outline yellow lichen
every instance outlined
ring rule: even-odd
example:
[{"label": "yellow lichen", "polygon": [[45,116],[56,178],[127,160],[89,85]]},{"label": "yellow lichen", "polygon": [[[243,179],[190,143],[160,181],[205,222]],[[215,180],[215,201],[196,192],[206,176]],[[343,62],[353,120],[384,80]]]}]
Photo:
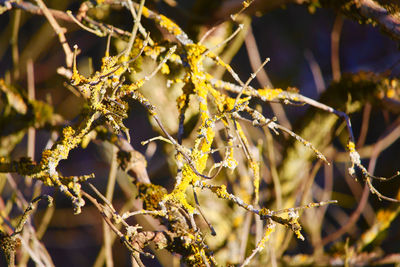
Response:
[{"label": "yellow lichen", "polygon": [[265,98],[267,100],[265,101],[270,101],[279,99],[280,96],[283,91],[282,89],[274,89],[262,88],[264,89],[259,89],[258,92],[260,96]]},{"label": "yellow lichen", "polygon": [[164,63],[161,68],[161,73],[164,74],[169,74],[170,72],[169,66],[165,63]]},{"label": "yellow lichen", "polygon": [[176,36],[181,34],[182,32],[182,30],[171,20],[163,15],[160,15],[160,22],[159,20],[160,26],[162,26],[163,27],[171,33]]},{"label": "yellow lichen", "polygon": [[230,196],[226,189],[226,186],[224,185],[222,185],[218,187],[214,187],[212,188],[212,192],[214,192],[219,198],[228,199],[230,198]]},{"label": "yellow lichen", "polygon": [[259,163],[252,160],[249,163],[254,176],[253,183],[254,187],[255,199],[255,203],[258,203],[259,197],[260,176],[260,168]]},{"label": "yellow lichen", "polygon": [[263,249],[264,249],[266,243],[269,239],[271,235],[275,230],[275,224],[271,224],[267,225],[267,228],[262,239],[261,239],[257,245],[258,248]]},{"label": "yellow lichen", "polygon": [[349,152],[355,152],[355,143],[351,141],[349,141],[347,145],[347,150],[348,148]]}]

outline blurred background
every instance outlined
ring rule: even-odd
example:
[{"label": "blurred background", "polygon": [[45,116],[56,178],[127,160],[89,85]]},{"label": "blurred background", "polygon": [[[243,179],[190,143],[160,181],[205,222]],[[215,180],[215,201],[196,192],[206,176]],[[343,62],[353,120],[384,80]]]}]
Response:
[{"label": "blurred background", "polygon": [[[400,73],[400,59],[399,42],[392,39],[371,25],[362,25],[339,14],[334,9],[312,8],[308,5],[287,4],[279,7],[252,12],[241,19],[245,29],[219,52],[245,82],[253,71],[254,57],[262,61],[268,57],[271,61],[264,67],[267,78],[252,81],[251,86],[258,87],[294,88],[307,97],[329,103],[332,107],[341,109],[343,103],[328,92],[335,78],[338,82],[345,73],[356,74],[363,70],[366,80],[375,75],[383,75],[384,79],[398,78]],[[323,166],[314,159],[305,158],[298,168],[308,170],[291,181],[285,181],[284,158],[294,157],[287,147],[293,146],[293,140],[284,136],[275,137],[273,142],[281,185],[294,205],[304,204],[303,200],[318,201],[329,191],[329,199],[337,199],[339,204],[307,211],[301,221],[307,241],[291,240],[283,254],[290,258],[285,264],[297,264],[295,255],[310,254],[321,248],[333,258],[336,251],[343,252],[346,243],[355,244],[362,234],[376,225],[379,210],[392,211],[389,225],[362,251],[400,255],[400,221],[397,217],[398,204],[380,200],[371,194],[351,226],[346,227],[347,222],[351,221],[363,195],[364,182],[356,182],[347,174],[348,160],[344,151],[345,135],[341,121],[333,122],[331,144],[314,143],[312,139],[320,134],[318,125],[314,125],[311,133],[304,133],[319,110],[305,106],[282,106],[285,113],[277,118],[286,117],[292,129],[326,153],[331,166]],[[65,78],[57,74],[57,68],[65,65],[64,53],[56,36],[45,18],[14,8],[0,15],[0,77],[22,91],[27,90],[27,66],[33,61],[35,98],[51,104],[67,125],[77,123],[84,101],[74,94]],[[43,242],[56,266],[90,266],[94,263],[102,244],[102,220],[96,209],[88,204],[81,215],[73,215],[70,201],[53,190],[44,187],[42,192],[55,195],[55,207],[47,230],[43,236]],[[398,113],[385,109],[384,105],[363,103],[351,115],[356,140],[363,139],[360,148],[371,146],[388,134],[393,133],[390,145],[375,158],[373,164],[365,157],[363,164],[372,168],[374,174],[389,177],[400,169],[400,148],[399,133],[393,131],[400,124]],[[218,26],[207,40],[211,44],[222,41],[237,28],[237,24],[224,21],[229,19],[220,8],[232,1],[177,1],[146,1],[146,6],[172,19],[186,31],[193,40],[199,40],[212,26]],[[172,152],[160,142],[144,147],[141,142],[160,134],[139,102],[130,101],[130,115],[125,124],[130,130],[132,146],[147,157],[150,180],[171,190],[174,184],[174,167],[169,158]],[[86,149],[78,148],[72,151],[69,159],[61,162],[60,169],[64,175],[82,175],[94,172],[96,178],[91,182],[103,193],[105,189],[111,162],[111,146],[94,141]],[[87,75],[100,67],[108,39],[96,36],[71,23],[59,20],[61,26],[67,29],[66,37],[71,47],[75,44],[79,45],[78,67],[80,72]],[[167,110],[161,115],[172,133],[176,133],[176,98],[179,94],[166,88],[158,90],[163,82],[161,75],[143,88],[144,94]],[[90,13],[91,17],[131,32],[132,18],[128,11],[119,7],[102,6]],[[268,157],[264,157],[262,171],[262,202],[268,207],[275,208],[276,201]],[[136,192],[127,179],[119,178],[113,202],[118,209]],[[52,138],[52,132],[44,128],[36,131],[34,157],[39,162],[43,150]],[[400,179],[384,183],[373,183],[383,195],[399,198]],[[130,265],[128,252],[119,242],[115,242],[113,249],[114,266]],[[49,8],[77,12],[82,1],[67,1],[51,0],[46,2]],[[9,152],[8,156],[13,160],[27,155],[27,135],[22,135],[19,142]],[[26,199],[30,200],[35,187],[26,183],[24,178],[13,174],[12,178]],[[6,183],[1,193],[2,206],[15,196],[14,188]],[[262,131],[249,129],[250,139],[257,143],[259,139],[266,144],[267,140]],[[210,67],[210,72],[228,81],[234,81],[229,74],[217,68]],[[270,118],[282,109],[263,106],[263,114]],[[40,222],[46,209],[41,203],[32,223]],[[144,259],[145,266],[164,266],[161,260]],[[113,40],[110,54],[121,53],[121,44]],[[324,239],[345,226],[346,230],[333,240]],[[14,206],[9,214],[11,218],[21,215],[21,210]],[[302,197],[301,191],[311,180],[310,194]],[[1,124],[1,138],[5,139],[9,125]],[[169,266],[179,266],[179,256],[173,256]],[[332,37],[336,40],[338,54],[332,55]],[[223,254],[226,244],[210,241],[220,244],[217,253]],[[333,70],[332,60],[337,60],[340,72]],[[152,68],[151,63],[140,67],[145,71]],[[320,127],[327,119],[321,116]],[[145,19],[142,24],[151,26]],[[202,205],[207,210],[207,200]],[[298,157],[302,158],[302,152],[297,152]],[[6,264],[1,258],[0,266]],[[253,235],[255,230],[250,229],[249,233]],[[117,177],[125,176],[121,171]]]}]

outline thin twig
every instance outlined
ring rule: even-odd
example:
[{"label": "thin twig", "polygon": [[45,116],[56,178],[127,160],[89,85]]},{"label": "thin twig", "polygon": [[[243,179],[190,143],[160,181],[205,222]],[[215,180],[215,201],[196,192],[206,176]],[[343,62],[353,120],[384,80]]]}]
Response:
[{"label": "thin twig", "polygon": [[55,19],[53,15],[49,10],[42,0],[35,0],[38,5],[54,30],[59,39],[60,42],[64,50],[66,58],[66,63],[67,67],[72,67],[73,56],[73,52],[69,46],[64,34],[64,31],[59,25]]},{"label": "thin twig", "polygon": [[[249,25],[247,35],[245,39],[245,44],[248,55],[249,61],[253,72],[255,72],[262,63],[260,58],[261,58],[256,40],[253,33],[251,25]],[[292,128],[291,124],[286,115],[285,111],[280,103],[272,103],[271,101],[270,105],[272,109],[275,116],[277,117],[280,124],[284,126],[289,129],[293,129]],[[261,86],[265,86],[268,88],[273,88],[273,85],[265,69],[261,69],[256,78]]]},{"label": "thin twig", "polygon": [[131,0],[128,0],[127,2],[132,15],[133,16],[135,21],[130,38],[128,44],[128,49],[126,49],[125,53],[125,57],[128,58],[128,56],[131,51],[131,49],[136,38],[136,36],[139,26],[141,18],[143,8],[145,0],[141,0],[139,5],[138,12],[138,13],[134,15],[135,11],[134,10],[133,5]]},{"label": "thin twig", "polygon": [[216,51],[219,48],[230,41],[231,40],[241,31],[242,31],[244,26],[243,24],[239,24],[238,28],[227,38],[213,47],[209,49],[206,50],[203,54],[203,56],[205,56],[210,52]]}]

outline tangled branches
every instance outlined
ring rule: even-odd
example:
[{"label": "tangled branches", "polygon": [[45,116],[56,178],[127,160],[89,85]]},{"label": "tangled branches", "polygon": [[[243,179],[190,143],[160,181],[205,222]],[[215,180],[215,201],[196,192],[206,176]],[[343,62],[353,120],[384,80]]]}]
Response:
[{"label": "tangled branches", "polygon": [[[216,51],[238,33],[244,27],[240,24],[236,31],[223,42],[213,47],[194,41],[172,20],[147,8],[142,0],[139,4],[129,1],[104,1],[84,2],[75,16],[72,12],[60,13],[48,9],[43,2],[38,0],[36,6],[24,2],[6,1],[12,8],[19,8],[40,14],[44,14],[58,36],[65,52],[67,68],[60,68],[59,73],[66,77],[87,105],[77,124],[64,125],[59,140],[43,152],[39,164],[27,158],[12,161],[1,157],[0,172],[14,172],[41,181],[47,186],[56,188],[71,199],[76,214],[81,213],[87,199],[99,210],[104,220],[132,254],[133,258],[139,265],[143,265],[140,256],[153,256],[143,249],[151,242],[156,242],[159,249],[163,248],[180,255],[191,266],[204,266],[217,265],[217,261],[195,216],[199,215],[210,228],[212,235],[218,234],[202,211],[197,191],[209,191],[216,197],[227,201],[258,217],[264,227],[264,233],[249,256],[241,261],[242,266],[248,265],[253,257],[264,248],[277,224],[287,227],[300,239],[304,241],[299,220],[300,211],[338,202],[329,199],[303,206],[274,210],[263,207],[260,195],[260,162],[251,139],[244,129],[249,124],[253,127],[287,135],[303,145],[319,159],[329,165],[328,158],[309,141],[279,123],[275,117],[269,119],[252,104],[257,101],[261,103],[279,102],[290,105],[309,105],[336,116],[344,121],[348,136],[346,147],[351,164],[348,174],[365,182],[371,192],[380,198],[398,203],[398,199],[383,196],[372,184],[373,179],[388,180],[398,177],[399,173],[389,178],[375,177],[362,165],[350,119],[346,113],[304,96],[296,91],[277,88],[255,88],[249,85],[269,59],[265,61],[244,83],[232,67],[221,59]],[[117,148],[119,167],[131,176],[143,203],[143,209],[120,214],[108,198],[102,195],[95,187],[91,186],[97,197],[81,189],[94,174],[70,176],[63,176],[58,168],[61,161],[69,158],[70,152],[79,146],[96,140],[107,141]],[[161,135],[143,142],[143,146],[160,139],[175,151],[171,157],[176,168],[174,186],[169,192],[164,187],[151,183],[147,173],[145,158],[131,147],[131,130],[123,123],[129,116],[129,101],[135,101],[143,106],[157,126]],[[77,69],[78,44],[71,50],[63,32],[54,17],[71,21],[87,31],[108,39],[107,49],[97,72],[85,76]],[[149,81],[160,73],[166,77],[167,87],[181,85],[182,91],[176,101],[178,113],[178,129],[176,134],[169,132],[160,115],[162,108],[153,104],[145,95],[144,88]],[[98,22],[88,15],[87,11],[109,4],[126,8],[130,13],[134,22],[132,31],[129,33],[107,24]],[[247,176],[251,176],[251,189],[241,196],[231,188],[227,188],[228,181],[217,180],[221,173],[235,172],[243,164]],[[163,230],[147,231],[139,225],[133,226],[126,221],[136,215],[151,215],[167,227]],[[193,139],[185,140],[185,119],[191,107],[196,107],[199,118]],[[215,78],[209,70],[208,64],[223,67],[231,76],[235,83]],[[170,38],[159,41],[142,23],[142,17],[151,22],[159,29],[169,34]],[[126,40],[125,47],[118,55],[110,55],[110,45],[112,38]],[[148,73],[141,73],[136,64],[144,58],[152,58],[156,66]],[[13,95],[7,85],[1,80],[1,89],[9,97]],[[244,9],[253,1],[244,1]],[[237,19],[243,10],[231,18]],[[218,152],[219,160],[212,156]]]}]

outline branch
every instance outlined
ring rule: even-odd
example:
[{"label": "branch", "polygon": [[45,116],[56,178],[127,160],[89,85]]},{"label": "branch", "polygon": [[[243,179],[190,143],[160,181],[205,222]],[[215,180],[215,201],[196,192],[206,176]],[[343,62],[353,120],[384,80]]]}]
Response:
[{"label": "branch", "polygon": [[355,2],[361,15],[368,19],[373,19],[383,30],[391,35],[394,39],[400,40],[400,17],[390,14],[388,10],[383,7],[376,2],[371,0],[357,0]]},{"label": "branch", "polygon": [[[16,8],[21,9],[27,12],[38,15],[44,15],[44,13],[42,9],[35,5],[29,2],[21,1],[14,2],[14,1],[0,1],[0,3],[3,4],[1,2],[5,2],[5,5],[7,5],[7,2],[12,2],[9,4],[11,4],[10,8]],[[63,20],[69,22],[74,23],[74,21],[64,12],[59,10],[49,9],[48,10],[53,17],[57,19]]]}]

